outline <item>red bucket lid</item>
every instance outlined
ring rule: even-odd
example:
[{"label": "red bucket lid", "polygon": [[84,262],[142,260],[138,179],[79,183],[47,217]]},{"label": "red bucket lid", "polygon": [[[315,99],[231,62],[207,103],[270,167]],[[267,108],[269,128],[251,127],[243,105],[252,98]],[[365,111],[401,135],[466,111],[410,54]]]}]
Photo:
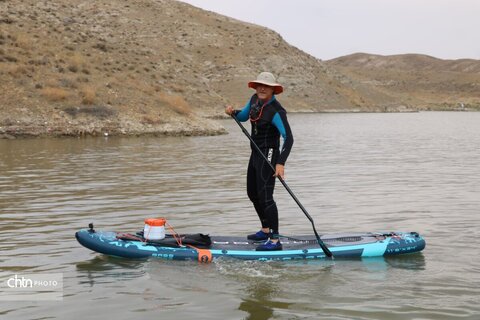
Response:
[{"label": "red bucket lid", "polygon": [[151,226],[164,226],[166,222],[166,219],[162,218],[148,218],[146,219],[145,220],[145,224],[147,224]]}]

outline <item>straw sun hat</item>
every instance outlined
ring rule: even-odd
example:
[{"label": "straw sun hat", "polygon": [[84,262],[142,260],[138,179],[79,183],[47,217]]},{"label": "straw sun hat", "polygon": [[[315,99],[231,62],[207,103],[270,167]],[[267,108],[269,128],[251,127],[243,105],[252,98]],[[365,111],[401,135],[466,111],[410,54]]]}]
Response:
[{"label": "straw sun hat", "polygon": [[256,80],[248,82],[248,87],[251,88],[256,89],[257,85],[260,84],[266,85],[274,88],[274,94],[279,94],[283,92],[283,86],[280,84],[276,83],[276,80],[273,74],[269,72],[263,72],[258,75]]}]

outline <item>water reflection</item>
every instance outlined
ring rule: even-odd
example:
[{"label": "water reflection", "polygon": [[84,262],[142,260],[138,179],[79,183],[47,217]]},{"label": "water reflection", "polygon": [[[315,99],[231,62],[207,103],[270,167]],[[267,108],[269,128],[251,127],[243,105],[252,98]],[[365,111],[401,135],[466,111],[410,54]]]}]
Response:
[{"label": "water reflection", "polygon": [[145,260],[132,260],[102,255],[96,255],[95,257],[89,260],[76,263],[77,276],[78,284],[81,285],[87,284],[91,287],[99,284],[110,283],[115,283],[118,279],[125,280],[133,280],[144,276],[145,274],[144,266]]},{"label": "water reflection", "polygon": [[274,301],[277,291],[279,291],[278,285],[266,279],[263,279],[252,284],[249,284],[245,290],[249,297],[243,299],[238,309],[249,313],[245,320],[264,320],[271,319],[274,313],[274,309],[288,309],[291,303]]},{"label": "water reflection", "polygon": [[415,254],[397,256],[387,257],[384,258],[389,267],[401,269],[417,271],[421,271],[426,270],[426,263],[424,253],[419,253]]},{"label": "water reflection", "polygon": [[[304,300],[308,301],[315,297],[319,298],[328,295],[354,301],[358,300],[354,292],[342,292],[348,283],[344,283],[345,278],[351,278],[350,281],[355,281],[354,277],[370,282],[385,283],[392,280],[392,275],[398,274],[400,270],[419,271],[425,269],[425,260],[422,253],[403,256],[396,256],[387,258],[381,257],[358,259],[312,260],[305,260],[291,261],[287,263],[281,262],[274,262],[260,265],[243,263],[243,267],[224,265],[223,272],[245,284],[244,295],[238,309],[248,313],[245,320],[263,320],[275,318],[275,313],[290,313],[295,312],[299,315],[298,311],[291,311],[299,308]],[[315,313],[316,307],[311,308],[300,307],[302,310],[300,314],[307,316]],[[288,297],[287,301],[283,301],[282,297]]]}]

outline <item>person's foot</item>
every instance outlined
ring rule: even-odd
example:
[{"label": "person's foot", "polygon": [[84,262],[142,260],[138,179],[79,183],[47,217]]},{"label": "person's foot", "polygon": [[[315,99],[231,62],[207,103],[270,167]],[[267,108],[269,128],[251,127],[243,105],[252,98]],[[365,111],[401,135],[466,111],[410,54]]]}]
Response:
[{"label": "person's foot", "polygon": [[248,235],[247,238],[249,240],[257,241],[261,241],[268,240],[270,236],[270,233],[266,233],[261,230],[257,232],[258,233]]},{"label": "person's foot", "polygon": [[278,239],[278,241],[273,241],[269,239],[269,240],[262,244],[256,247],[256,251],[267,251],[282,250],[283,248],[281,243]]}]

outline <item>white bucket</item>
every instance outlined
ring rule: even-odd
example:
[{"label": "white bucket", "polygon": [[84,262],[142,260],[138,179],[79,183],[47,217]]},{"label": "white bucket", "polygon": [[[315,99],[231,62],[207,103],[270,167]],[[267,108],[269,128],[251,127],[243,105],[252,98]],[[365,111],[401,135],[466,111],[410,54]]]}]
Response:
[{"label": "white bucket", "polygon": [[148,218],[150,219],[145,219],[144,234],[144,238],[148,240],[160,240],[165,238],[165,226],[166,220],[163,218]]}]

